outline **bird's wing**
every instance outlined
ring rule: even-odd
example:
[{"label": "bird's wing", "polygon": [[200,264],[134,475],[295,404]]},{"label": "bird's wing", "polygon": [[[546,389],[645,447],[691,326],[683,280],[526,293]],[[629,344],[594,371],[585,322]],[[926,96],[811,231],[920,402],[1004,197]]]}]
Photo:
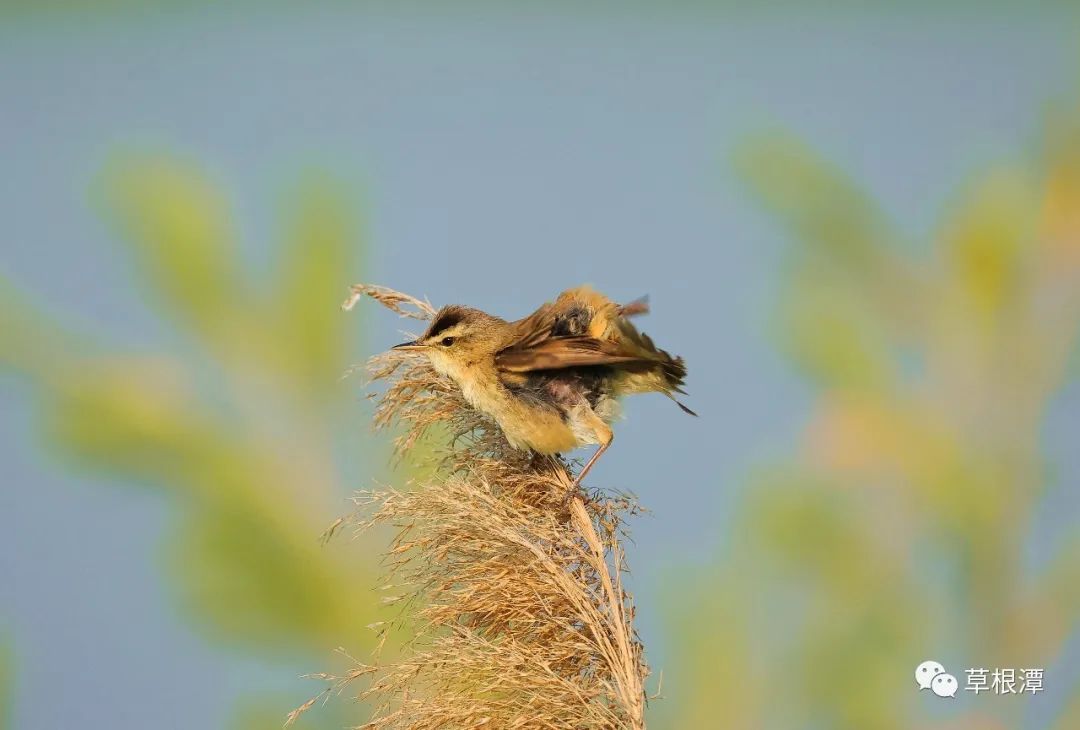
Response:
[{"label": "bird's wing", "polygon": [[657,358],[614,342],[578,336],[574,337],[552,337],[523,347],[516,345],[496,353],[495,364],[498,369],[507,372],[525,372],[586,366],[609,365],[620,365],[627,367],[637,364],[646,365],[656,365]]},{"label": "bird's wing", "polygon": [[[635,365],[655,365],[666,357],[654,348],[649,340],[639,333],[624,317],[648,312],[647,301],[643,298],[621,307],[587,287],[579,287],[562,293],[554,303],[545,304],[532,314],[514,324],[514,337],[496,354],[495,363],[497,368],[505,372],[524,372],[586,366],[615,365],[631,368]],[[608,334],[603,337],[597,336],[600,331]]]},{"label": "bird's wing", "polygon": [[503,352],[510,350],[525,350],[543,342],[552,336],[552,331],[558,315],[558,310],[552,303],[546,303],[533,313],[527,317],[514,323],[514,338],[503,348]]},{"label": "bird's wing", "polygon": [[642,299],[620,306],[586,289],[566,291],[556,303],[545,305],[527,317],[512,324],[512,334],[495,356],[495,366],[505,379],[521,378],[525,374],[537,371],[551,371],[590,366],[608,366],[628,374],[621,386],[624,392],[663,392],[688,413],[697,415],[676,399],[673,393],[681,393],[686,371],[684,361],[656,347],[651,338],[636,329],[627,317],[648,312],[647,300]]},{"label": "bird's wing", "polygon": [[628,303],[618,307],[618,312],[621,317],[630,317],[648,314],[650,310],[648,295],[644,295]]}]

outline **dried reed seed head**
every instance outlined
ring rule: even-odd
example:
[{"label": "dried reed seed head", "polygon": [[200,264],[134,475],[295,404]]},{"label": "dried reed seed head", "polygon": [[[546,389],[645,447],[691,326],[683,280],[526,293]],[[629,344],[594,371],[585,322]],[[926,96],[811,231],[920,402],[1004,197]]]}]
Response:
[{"label": "dried reed seed head", "polygon": [[[343,310],[348,311],[352,309],[362,296],[368,296],[403,317],[425,320],[430,319],[435,315],[436,311],[428,302],[385,287],[375,285],[355,284],[350,289],[350,294],[341,306]],[[402,305],[407,305],[413,309],[407,309]]]}]

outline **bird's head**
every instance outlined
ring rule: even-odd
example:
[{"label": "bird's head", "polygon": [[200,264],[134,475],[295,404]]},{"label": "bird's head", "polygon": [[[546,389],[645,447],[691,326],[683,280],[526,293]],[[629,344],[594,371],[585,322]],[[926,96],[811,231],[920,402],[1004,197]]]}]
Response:
[{"label": "bird's head", "polygon": [[449,305],[439,310],[426,331],[414,341],[398,345],[393,349],[416,351],[427,355],[436,370],[451,377],[459,382],[468,377],[471,370],[502,347],[506,332],[507,322],[477,309],[456,305]]}]

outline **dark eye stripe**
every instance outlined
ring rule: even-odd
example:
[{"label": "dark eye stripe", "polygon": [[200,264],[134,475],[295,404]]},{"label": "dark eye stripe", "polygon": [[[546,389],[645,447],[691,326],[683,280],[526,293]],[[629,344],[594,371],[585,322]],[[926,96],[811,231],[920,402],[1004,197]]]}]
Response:
[{"label": "dark eye stripe", "polygon": [[450,309],[442,312],[432,324],[429,329],[427,337],[432,338],[436,337],[442,332],[456,325],[462,321],[463,317],[462,312]]}]

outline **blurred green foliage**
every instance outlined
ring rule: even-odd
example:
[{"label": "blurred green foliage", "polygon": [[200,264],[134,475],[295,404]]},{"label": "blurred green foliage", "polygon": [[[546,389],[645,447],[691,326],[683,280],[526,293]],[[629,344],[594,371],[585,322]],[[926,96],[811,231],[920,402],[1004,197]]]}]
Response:
[{"label": "blurred green foliage", "polygon": [[[262,278],[249,273],[239,253],[229,211],[220,193],[190,164],[170,157],[119,160],[101,179],[97,198],[123,238],[149,298],[184,337],[174,353],[126,352],[59,327],[27,297],[4,285],[0,333],[0,362],[28,378],[38,395],[44,431],[52,448],[72,463],[163,490],[177,503],[179,519],[169,540],[167,564],[177,598],[208,636],[256,656],[325,667],[332,649],[344,643],[363,653],[376,637],[365,626],[376,620],[374,551],[359,543],[321,547],[317,539],[331,520],[344,510],[345,483],[339,451],[360,429],[361,410],[340,378],[356,348],[356,316],[345,316],[337,305],[357,271],[360,229],[342,187],[321,175],[308,176],[289,199],[275,270]],[[286,712],[307,696],[299,695],[262,709],[281,722]],[[249,712],[239,713],[240,727],[251,727]]]},{"label": "blurred green foliage", "polygon": [[[986,696],[942,706],[916,689],[913,668],[927,658],[940,659],[965,684],[964,667],[1044,667],[1049,677],[1080,616],[1080,535],[1066,535],[1045,565],[1024,563],[1040,504],[1051,484],[1039,441],[1047,406],[1069,376],[1080,328],[1080,115],[1062,114],[1052,120],[1043,159],[1026,169],[999,169],[975,181],[951,208],[939,232],[926,248],[909,245],[854,182],[798,142],[783,134],[755,138],[740,148],[735,161],[752,190],[794,235],[776,322],[780,345],[818,391],[800,452],[784,464],[761,468],[747,488],[713,564],[683,574],[670,585],[676,650],[665,682],[669,699],[657,708],[670,728],[984,728],[1032,727],[1027,698]],[[1054,727],[1080,728],[1080,705],[1074,700]],[[1080,688],[1058,687],[1058,699],[1080,696]]]}]

